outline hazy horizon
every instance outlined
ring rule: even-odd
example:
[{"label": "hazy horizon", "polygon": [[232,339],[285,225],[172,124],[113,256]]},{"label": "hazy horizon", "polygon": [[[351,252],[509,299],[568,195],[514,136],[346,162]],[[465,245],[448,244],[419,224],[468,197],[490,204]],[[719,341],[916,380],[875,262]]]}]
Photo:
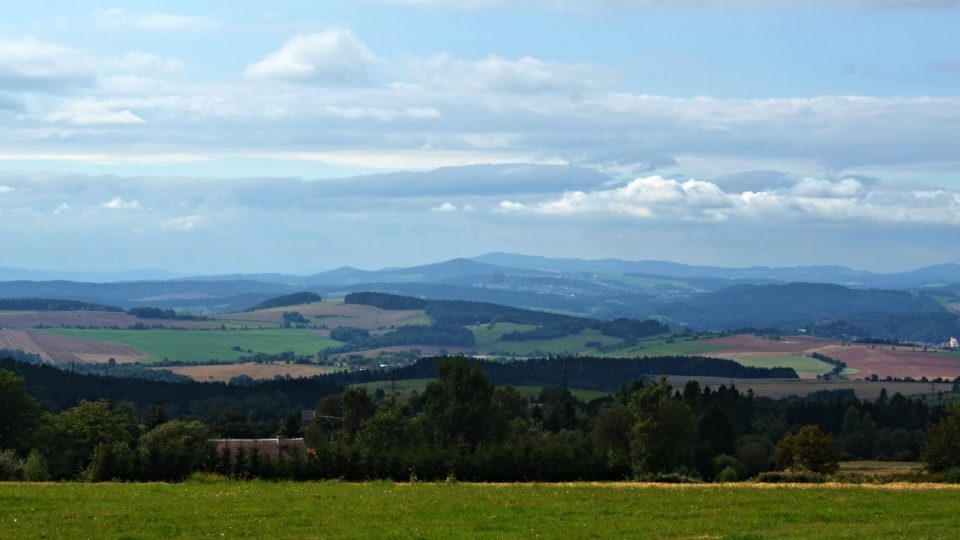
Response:
[{"label": "hazy horizon", "polygon": [[0,267],[96,273],[149,268],[188,274],[280,272],[305,275],[346,265],[370,269],[419,265],[495,251],[588,259],[659,260],[726,267],[836,265],[885,273],[960,261],[960,49],[955,34],[960,21],[960,1],[865,0],[784,2],[648,1],[374,0],[271,4],[252,1],[176,2],[49,2],[9,6],[0,28]]}]

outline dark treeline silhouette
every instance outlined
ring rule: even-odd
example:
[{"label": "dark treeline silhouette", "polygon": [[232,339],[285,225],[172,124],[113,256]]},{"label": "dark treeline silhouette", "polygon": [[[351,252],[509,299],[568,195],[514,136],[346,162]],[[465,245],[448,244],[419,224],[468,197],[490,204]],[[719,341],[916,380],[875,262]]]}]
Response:
[{"label": "dark treeline silhouette", "polygon": [[321,295],[311,292],[298,292],[277,297],[266,300],[252,307],[247,311],[253,311],[272,308],[298,305],[322,301]]},{"label": "dark treeline silhouette", "polygon": [[[59,412],[45,410],[30,396],[54,368],[30,365],[20,376],[0,368],[0,407],[6,412],[0,431],[1,467],[11,478],[103,480],[179,480],[199,470],[240,478],[343,479],[356,480],[378,478],[438,480],[446,478],[493,481],[611,480],[629,478],[660,480],[693,478],[728,481],[754,477],[776,467],[816,473],[835,471],[837,458],[911,460],[924,457],[934,470],[960,465],[952,441],[960,432],[960,418],[943,422],[944,408],[895,394],[868,403],[842,393],[816,401],[763,399],[729,386],[705,388],[692,381],[676,390],[662,380],[623,384],[615,394],[584,403],[563,387],[544,387],[534,399],[526,397],[510,386],[498,387],[484,365],[459,357],[433,361],[436,379],[421,392],[402,396],[370,395],[363,387],[341,388],[315,398],[316,419],[303,425],[288,400],[285,407],[262,386],[232,389],[223,385],[195,385],[222,394],[209,400],[203,414],[178,414],[163,400],[142,411],[128,402],[82,401]],[[257,422],[270,426],[271,434],[288,437],[304,436],[305,442],[278,453],[255,446],[216,452],[210,437],[239,436]],[[938,442],[921,454],[929,425]],[[168,385],[182,391],[188,386]]]},{"label": "dark treeline silhouette", "polygon": [[19,311],[94,311],[123,312],[122,308],[101,304],[71,300],[39,298],[14,298],[10,299],[0,299],[0,310]]},{"label": "dark treeline silhouette", "polygon": [[128,314],[144,319],[156,319],[179,320],[206,320],[209,318],[186,313],[182,313],[172,309],[168,309],[152,307],[137,307],[127,310]]}]

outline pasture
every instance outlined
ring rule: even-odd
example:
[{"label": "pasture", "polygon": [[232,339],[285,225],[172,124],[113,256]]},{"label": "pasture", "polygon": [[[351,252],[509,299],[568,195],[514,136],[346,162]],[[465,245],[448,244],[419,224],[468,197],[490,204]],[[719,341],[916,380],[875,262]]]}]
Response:
[{"label": "pasture", "polygon": [[[146,363],[166,359],[188,362],[202,362],[212,360],[237,360],[242,356],[250,356],[249,351],[276,354],[289,350],[299,355],[314,355],[323,350],[339,347],[341,343],[307,330],[288,329],[214,330],[208,331],[156,329],[140,330],[92,329],[55,329],[43,329],[46,333],[62,336],[91,339],[116,344],[121,344],[143,353]],[[242,351],[232,350],[238,346]]]},{"label": "pasture", "polygon": [[952,538],[960,524],[960,488],[937,485],[761,485],[757,484],[665,485],[622,483],[521,484],[396,484],[391,482],[347,483],[188,482],[183,484],[0,484],[0,526],[6,539],[61,538],[406,538],[490,538],[519,537],[572,538]]}]

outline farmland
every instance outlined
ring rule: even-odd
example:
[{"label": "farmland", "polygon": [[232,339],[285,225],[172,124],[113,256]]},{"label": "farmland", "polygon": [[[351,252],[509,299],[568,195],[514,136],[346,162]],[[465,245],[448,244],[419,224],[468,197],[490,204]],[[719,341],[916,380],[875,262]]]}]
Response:
[{"label": "farmland", "polygon": [[960,490],[946,486],[916,485],[870,486],[832,485],[783,486],[750,484],[697,485],[603,484],[396,484],[391,482],[345,483],[190,482],[182,484],[0,484],[0,516],[5,538],[175,538],[216,537],[239,538],[395,537],[400,538],[502,537],[591,538],[633,537],[842,538],[952,538],[960,524]]},{"label": "farmland", "polygon": [[50,363],[63,365],[73,362],[105,362],[112,358],[119,362],[132,362],[144,360],[139,351],[120,343],[108,342],[76,336],[51,334],[43,332],[31,332],[2,329],[0,333],[0,349],[18,350],[38,356]]},{"label": "farmland", "polygon": [[231,378],[241,375],[247,375],[254,379],[271,379],[277,376],[288,376],[292,378],[310,377],[332,372],[336,368],[307,364],[263,363],[237,363],[233,364],[218,364],[187,366],[169,367],[163,368],[178,374],[185,375],[199,382],[228,382]]},{"label": "farmland", "polygon": [[[105,342],[122,344],[142,352],[147,362],[167,359],[188,362],[201,362],[211,360],[239,360],[241,356],[249,355],[246,350],[271,354],[291,351],[299,355],[315,355],[320,350],[338,347],[341,343],[307,330],[285,329],[276,328],[227,331],[195,331],[160,329],[140,330],[92,329],[44,329],[44,332],[54,335],[92,339]],[[244,351],[232,350],[237,346]]]}]

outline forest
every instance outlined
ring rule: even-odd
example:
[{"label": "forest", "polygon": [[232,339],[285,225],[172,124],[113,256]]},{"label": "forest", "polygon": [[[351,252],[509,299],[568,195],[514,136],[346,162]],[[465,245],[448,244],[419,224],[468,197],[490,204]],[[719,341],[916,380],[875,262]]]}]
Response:
[{"label": "forest", "polygon": [[[781,469],[815,475],[833,472],[839,459],[926,460],[932,470],[952,470],[960,465],[954,437],[960,435],[960,421],[938,405],[885,393],[876,401],[862,401],[845,392],[819,394],[812,399],[771,400],[732,387],[704,388],[694,381],[676,389],[651,376],[623,386],[606,397],[583,402],[561,384],[544,387],[532,398],[496,381],[511,374],[462,357],[446,357],[419,365],[419,369],[434,368],[434,378],[423,391],[404,396],[375,395],[333,379],[276,381],[249,386],[171,383],[76,374],[8,359],[0,363],[0,410],[5,411],[0,437],[0,468],[8,478],[98,480],[180,480],[200,470],[238,478],[441,480],[447,478],[482,481],[534,481],[644,479],[668,481],[749,479]],[[305,438],[306,448],[274,459],[254,451],[214,452],[210,438],[269,436]],[[316,411],[317,419],[303,424],[298,413],[304,402]],[[568,360],[566,373],[571,382],[579,376]]]}]

